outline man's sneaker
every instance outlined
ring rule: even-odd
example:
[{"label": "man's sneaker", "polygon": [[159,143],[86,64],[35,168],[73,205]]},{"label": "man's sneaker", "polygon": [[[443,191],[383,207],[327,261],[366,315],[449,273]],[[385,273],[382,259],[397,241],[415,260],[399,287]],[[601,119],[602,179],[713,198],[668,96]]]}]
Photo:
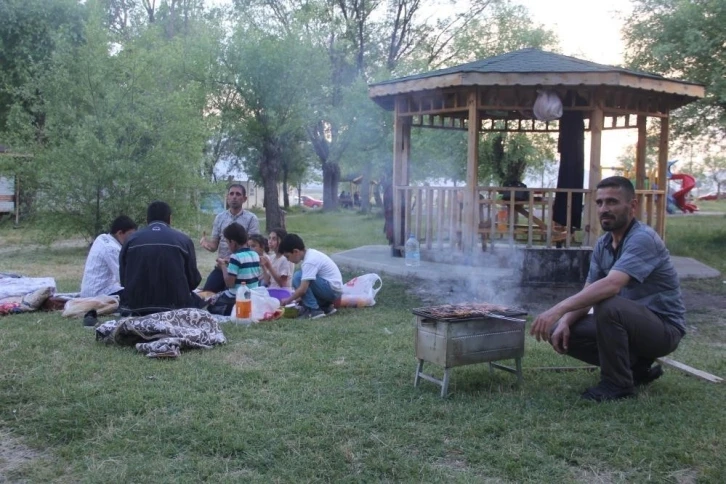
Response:
[{"label": "man's sneaker", "polygon": [[336,313],[337,309],[334,307],[332,303],[324,307],[323,305],[321,308],[323,312],[324,312],[326,316],[330,316]]},{"label": "man's sneaker", "polygon": [[94,327],[96,326],[98,322],[97,316],[97,312],[94,308],[85,314],[83,320],[83,326],[86,327]]},{"label": "man's sneaker", "polygon": [[318,319],[326,316],[326,313],[320,309],[312,309],[304,306],[300,306],[298,313],[297,319]]},{"label": "man's sneaker", "polygon": [[649,384],[661,377],[663,374],[663,370],[661,365],[658,365],[651,367],[644,371],[633,371],[633,381],[635,386],[644,386]]},{"label": "man's sneaker", "polygon": [[634,397],[636,393],[631,389],[619,387],[602,380],[597,386],[589,388],[580,395],[582,399],[591,401],[600,402],[620,400]]}]

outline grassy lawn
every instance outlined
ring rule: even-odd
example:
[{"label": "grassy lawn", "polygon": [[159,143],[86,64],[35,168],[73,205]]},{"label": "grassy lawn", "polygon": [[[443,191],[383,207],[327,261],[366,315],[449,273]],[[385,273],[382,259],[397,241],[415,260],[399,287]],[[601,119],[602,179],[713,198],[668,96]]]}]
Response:
[{"label": "grassy lawn", "polygon": [[[726,413],[723,408],[726,385],[712,385],[670,370],[635,400],[598,405],[580,401],[579,392],[596,382],[596,374],[584,372],[561,373],[526,371],[524,385],[517,387],[513,376],[499,371],[490,376],[485,364],[453,369],[449,399],[439,399],[437,388],[425,381],[415,390],[412,385],[415,366],[411,309],[420,303],[408,292],[410,282],[384,277],[384,286],[373,308],[340,310],[335,316],[311,322],[284,320],[248,327],[224,326],[229,344],[209,351],[190,351],[173,361],[149,360],[129,348],[107,347],[95,342],[92,331],[55,313],[36,313],[0,318],[0,481],[47,482],[382,482],[726,482]],[[673,358],[721,376],[726,376],[726,319],[720,301],[726,300],[726,284],[720,279],[685,283],[684,288],[695,300],[717,302],[689,308],[688,321],[691,331]],[[34,242],[34,228],[0,227],[0,271],[55,277],[61,291],[78,291],[86,249],[79,243],[43,248],[26,246]],[[300,233],[308,245],[330,253],[362,245],[384,243],[381,218],[348,213],[326,214],[316,212],[288,214],[288,230]],[[668,218],[668,244],[674,254],[694,257],[726,274],[726,216],[695,216]],[[556,355],[548,346],[527,337],[524,367],[573,365],[575,361]],[[204,276],[211,269],[215,255],[199,250],[199,267]],[[195,240],[211,226],[211,217],[186,228]]]}]

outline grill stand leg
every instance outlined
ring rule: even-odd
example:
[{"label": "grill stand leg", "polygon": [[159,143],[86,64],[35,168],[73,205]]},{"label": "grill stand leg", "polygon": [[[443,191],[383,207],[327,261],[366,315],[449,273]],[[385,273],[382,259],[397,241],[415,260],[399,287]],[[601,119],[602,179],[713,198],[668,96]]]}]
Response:
[{"label": "grill stand leg", "polygon": [[441,398],[445,398],[447,395],[450,376],[450,370],[449,368],[445,368],[444,373],[444,377],[442,383]]},{"label": "grill stand leg", "polygon": [[523,381],[522,370],[522,358],[515,358],[517,381],[518,384],[521,385]]},{"label": "grill stand leg", "polygon": [[417,387],[419,383],[421,374],[423,369],[424,360],[422,359],[418,359],[418,362],[415,375],[414,383],[414,387]]}]

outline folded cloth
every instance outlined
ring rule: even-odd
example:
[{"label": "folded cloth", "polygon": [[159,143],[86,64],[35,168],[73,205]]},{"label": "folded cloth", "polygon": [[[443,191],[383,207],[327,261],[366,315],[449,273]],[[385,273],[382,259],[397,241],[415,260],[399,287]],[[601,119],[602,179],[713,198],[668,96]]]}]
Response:
[{"label": "folded cloth", "polygon": [[6,275],[0,274],[0,300],[12,297],[21,297],[34,292],[39,289],[47,288],[51,288],[51,294],[55,293],[56,289],[56,283],[54,279],[50,277],[33,278],[27,277],[13,277]]},{"label": "folded cloth", "polygon": [[119,300],[118,296],[96,296],[93,297],[69,299],[65,303],[62,315],[64,317],[82,317],[91,310],[96,310],[98,315],[105,315],[110,314],[117,310],[119,305]]},{"label": "folded cloth", "polygon": [[96,339],[109,344],[128,345],[134,345],[136,350],[151,358],[178,358],[182,349],[210,349],[216,345],[226,343],[226,339],[215,317],[208,312],[200,309],[190,308],[185,308],[142,316],[125,318],[104,323],[96,328]]},{"label": "folded cloth", "polygon": [[0,315],[3,315],[34,311],[40,308],[45,301],[49,298],[53,290],[53,287],[42,287],[22,296],[9,297],[0,300]]}]

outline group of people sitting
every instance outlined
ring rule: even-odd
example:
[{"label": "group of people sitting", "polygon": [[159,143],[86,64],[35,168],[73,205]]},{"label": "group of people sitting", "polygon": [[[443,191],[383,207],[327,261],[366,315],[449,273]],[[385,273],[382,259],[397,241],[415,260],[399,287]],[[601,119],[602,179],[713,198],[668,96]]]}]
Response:
[{"label": "group of people sitting", "polygon": [[342,191],[339,196],[339,202],[343,208],[347,208],[360,207],[361,203],[360,200],[360,196],[358,192],[354,192],[353,195],[346,191]]},{"label": "group of people sitting", "polygon": [[[98,236],[92,246],[86,262],[81,288],[81,297],[111,295],[120,296],[120,311],[122,315],[143,315],[183,308],[206,308],[211,312],[227,315],[231,313],[238,289],[244,284],[252,289],[262,286],[274,290],[282,305],[298,303],[298,317],[315,319],[336,313],[333,303],[342,295],[343,281],[339,268],[326,254],[306,247],[302,238],[281,228],[270,230],[267,238],[260,234],[258,219],[254,213],[243,210],[246,193],[244,185],[234,184],[228,188],[227,199],[228,209],[215,217],[211,237],[204,234],[200,241],[201,247],[211,252],[218,251],[216,264],[200,289],[202,278],[197,266],[195,247],[189,236],[171,227],[172,208],[163,201],[152,202],[147,209],[147,226],[141,229],[126,215],[119,216],[112,223],[109,233]],[[295,264],[300,264],[300,270],[294,271]]]}]

